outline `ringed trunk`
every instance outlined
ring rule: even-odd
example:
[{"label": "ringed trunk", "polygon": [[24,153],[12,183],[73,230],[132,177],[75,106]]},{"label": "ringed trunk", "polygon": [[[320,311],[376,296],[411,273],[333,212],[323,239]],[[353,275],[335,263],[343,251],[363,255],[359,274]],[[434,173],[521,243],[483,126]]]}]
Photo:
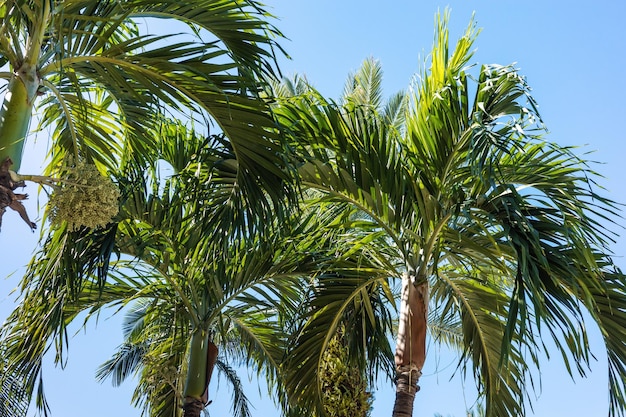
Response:
[{"label": "ringed trunk", "polygon": [[7,206],[18,212],[24,221],[34,230],[37,225],[30,221],[21,202],[28,195],[14,193],[15,188],[24,186],[23,182],[14,180],[11,171],[18,172],[22,162],[22,156],[25,139],[29,131],[33,108],[41,82],[37,68],[42,46],[51,16],[51,2],[43,1],[40,9],[30,11],[34,19],[29,26],[29,35],[26,41],[24,56],[22,62],[10,62],[13,72],[0,108],[0,225]]},{"label": "ringed trunk", "polygon": [[29,130],[33,107],[39,82],[35,69],[24,64],[20,69],[18,69],[10,81],[0,109],[0,161],[5,161],[8,157],[13,163],[11,169],[17,172],[20,168],[24,143]]},{"label": "ringed trunk", "polygon": [[419,390],[418,381],[421,375],[426,355],[427,306],[428,302],[428,283],[425,282],[416,286],[413,282],[413,277],[406,272],[402,278],[402,292],[398,334],[395,357],[396,371],[396,397],[392,417],[412,417],[415,394]]},{"label": "ringed trunk", "polygon": [[13,71],[0,111],[0,162],[7,160],[13,161],[12,171],[18,172],[21,164],[24,141],[28,132],[32,115],[32,111],[41,83],[37,67],[46,32],[51,18],[51,2],[46,1],[41,4],[42,8],[38,10],[31,10],[34,19],[29,30],[29,35],[26,41],[24,58],[22,62],[12,62]]},{"label": "ringed trunk", "polygon": [[3,215],[7,207],[16,210],[33,231],[36,227],[36,223],[31,222],[21,201],[27,198],[27,194],[21,194],[14,191],[18,188],[25,186],[23,181],[16,180],[10,171],[17,172],[20,167],[25,139],[29,130],[33,107],[40,81],[34,66],[24,63],[14,74],[10,81],[0,109],[0,227]]},{"label": "ringed trunk", "polygon": [[192,335],[190,344],[189,359],[185,389],[183,394],[184,398],[183,411],[184,409],[184,417],[199,417],[208,400],[208,387],[216,360],[218,353],[218,347],[210,340],[209,333],[205,330],[197,330]]}]

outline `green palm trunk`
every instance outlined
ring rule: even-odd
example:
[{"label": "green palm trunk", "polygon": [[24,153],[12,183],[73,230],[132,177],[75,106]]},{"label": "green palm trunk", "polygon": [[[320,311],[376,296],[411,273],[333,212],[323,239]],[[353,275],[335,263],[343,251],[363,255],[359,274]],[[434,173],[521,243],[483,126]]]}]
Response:
[{"label": "green palm trunk", "polygon": [[184,393],[184,401],[183,408],[185,417],[199,417],[208,400],[208,386],[216,360],[218,352],[216,345],[211,341],[209,333],[205,330],[196,330],[193,334],[190,342],[189,363],[185,388]]},{"label": "green palm trunk", "polygon": [[[38,84],[38,80],[33,77],[33,70],[29,68],[25,68],[11,79],[8,90],[4,98],[0,112],[0,160],[5,161],[8,157],[12,162],[11,170],[18,171],[21,164],[24,141],[27,135],[32,115],[32,109]],[[33,88],[35,92],[33,95]]]},{"label": "green palm trunk", "polygon": [[39,84],[39,80],[35,68],[28,63],[24,63],[15,73],[11,79],[0,110],[0,225],[5,209],[9,207],[18,212],[22,218],[33,230],[37,225],[31,222],[21,201],[25,199],[28,195],[13,193],[16,188],[24,186],[24,182],[15,180],[9,171],[18,171],[21,164],[24,142],[29,129],[33,106]]},{"label": "green palm trunk", "polygon": [[41,81],[37,71],[37,67],[45,34],[51,17],[50,3],[46,1],[41,4],[41,8],[35,11],[31,29],[25,47],[24,57],[13,56],[10,63],[13,71],[3,103],[0,109],[0,163],[10,158],[12,162],[12,170],[18,171],[21,164],[23,145],[29,129],[34,104]]},{"label": "green palm trunk", "polygon": [[5,209],[9,207],[18,212],[24,221],[33,229],[37,226],[30,221],[26,212],[20,201],[26,198],[26,194],[16,194],[12,192],[17,188],[24,185],[23,181],[14,180],[9,171],[18,171],[21,165],[24,143],[29,130],[34,104],[41,81],[37,69],[37,64],[39,59],[45,32],[50,18],[50,3],[46,1],[38,12],[33,14],[35,18],[27,40],[24,57],[18,54],[11,55],[10,63],[13,73],[10,79],[0,110],[0,225]]}]

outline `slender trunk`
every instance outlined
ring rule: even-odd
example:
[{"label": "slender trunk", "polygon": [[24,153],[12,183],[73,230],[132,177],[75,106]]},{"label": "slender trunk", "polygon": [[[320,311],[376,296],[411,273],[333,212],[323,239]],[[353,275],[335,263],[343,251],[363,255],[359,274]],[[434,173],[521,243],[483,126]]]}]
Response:
[{"label": "slender trunk", "polygon": [[398,334],[395,357],[396,371],[396,397],[392,417],[411,417],[413,413],[413,407],[415,394],[419,389],[418,383],[425,360],[426,352],[427,311],[428,299],[428,282],[415,286],[413,282],[413,276],[404,273],[402,280],[402,293]]},{"label": "slender trunk", "polygon": [[34,104],[41,82],[37,69],[39,59],[46,32],[51,18],[50,1],[44,1],[40,10],[30,10],[35,17],[31,25],[25,47],[25,53],[22,62],[11,62],[14,72],[11,79],[0,110],[0,163],[8,159],[13,163],[12,170],[17,172],[21,164],[24,141],[29,129]]},{"label": "slender trunk", "polygon": [[36,17],[31,23],[24,55],[20,62],[10,62],[13,72],[0,108],[0,227],[2,222],[2,217],[8,207],[18,212],[22,218],[33,231],[37,225],[30,221],[21,200],[27,199],[27,194],[19,194],[14,192],[16,188],[24,187],[23,181],[16,181],[11,176],[11,171],[17,172],[21,166],[24,143],[30,126],[34,104],[41,82],[37,69],[37,65],[45,35],[51,16],[50,1],[44,1],[40,10],[30,12]]},{"label": "slender trunk", "polygon": [[21,201],[27,198],[27,194],[20,194],[13,191],[20,187],[24,187],[24,181],[15,181],[12,177],[10,171],[17,171],[21,164],[24,141],[29,129],[34,99],[39,81],[33,67],[24,64],[11,79],[0,110],[0,227],[3,215],[7,207],[11,208],[19,213],[23,220],[34,230],[37,225],[30,221]]},{"label": "slender trunk", "polygon": [[34,102],[34,96],[31,98],[33,84],[38,85],[38,79],[32,80],[33,74],[33,68],[20,68],[12,78],[9,83],[0,111],[0,162],[6,161],[8,157],[12,162],[11,169],[17,172],[21,164],[24,142],[28,132],[32,115],[32,109]]},{"label": "slender trunk", "polygon": [[184,402],[183,407],[184,413],[184,417],[199,417],[208,400],[208,387],[217,357],[218,351],[217,347],[213,342],[209,340],[209,333],[204,330],[198,330],[193,333],[190,344],[189,359],[189,364],[187,372],[187,378],[184,393]]}]

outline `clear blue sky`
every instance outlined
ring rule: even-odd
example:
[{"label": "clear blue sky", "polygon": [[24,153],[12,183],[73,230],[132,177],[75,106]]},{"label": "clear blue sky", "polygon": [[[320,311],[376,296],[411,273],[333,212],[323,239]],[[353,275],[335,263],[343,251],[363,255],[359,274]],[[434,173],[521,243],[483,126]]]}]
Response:
[{"label": "clear blue sky", "polygon": [[[435,13],[449,5],[452,12],[450,27],[453,41],[465,29],[473,13],[483,31],[478,39],[474,62],[506,64],[515,62],[531,86],[544,120],[550,130],[549,139],[564,145],[581,146],[580,152],[595,151],[589,158],[602,163],[593,167],[606,177],[602,184],[613,199],[626,203],[625,167],[626,146],[623,123],[626,113],[626,85],[623,77],[626,64],[626,29],[622,20],[626,12],[626,4],[618,0],[529,2],[456,0],[447,3],[425,0],[390,0],[384,3],[367,0],[265,0],[279,20],[276,24],[290,40],[282,43],[293,60],[281,60],[281,68],[286,75],[302,73],[326,96],[338,98],[348,73],[357,69],[365,58],[371,56],[380,59],[385,72],[384,91],[389,95],[408,86],[432,44]],[[131,384],[116,389],[94,383],[94,371],[122,340],[118,318],[102,319],[96,328],[75,337],[70,344],[70,362],[63,372],[48,365],[45,376],[53,417],[79,417],[87,410],[92,417],[119,415],[131,417],[141,413],[130,406]],[[589,325],[597,359],[589,378],[571,381],[556,355],[541,367],[543,383],[532,415],[540,417],[581,416],[606,416],[608,408],[606,360],[596,331]],[[415,416],[431,416],[435,413],[461,417],[474,400],[473,381],[464,383],[458,378],[448,381],[455,365],[445,353],[431,349],[416,401]],[[14,296],[9,295],[36,245],[38,234],[31,234],[14,212],[7,212],[0,237],[0,321],[9,314]],[[229,415],[230,394],[224,382],[212,386],[214,403],[209,407],[212,416]],[[376,392],[373,417],[390,416],[394,388],[382,383]],[[256,383],[252,381],[249,393],[255,407],[254,417],[277,416],[269,400],[258,397]],[[625,269],[626,238],[620,238],[613,247],[618,265]],[[46,148],[45,135],[39,133],[38,142],[27,151],[34,161]],[[34,162],[24,166],[23,172],[37,173],[40,167]],[[32,197],[28,212],[36,213],[38,201]],[[31,197],[37,193],[31,185]]]}]

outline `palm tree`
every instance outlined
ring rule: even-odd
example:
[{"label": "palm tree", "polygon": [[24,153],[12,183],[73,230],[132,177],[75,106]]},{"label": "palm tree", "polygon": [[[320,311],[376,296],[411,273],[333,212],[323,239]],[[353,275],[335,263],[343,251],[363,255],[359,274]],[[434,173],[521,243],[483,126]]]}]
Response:
[{"label": "palm tree", "polygon": [[[9,69],[0,73],[0,79],[6,80],[4,99],[0,112],[0,217],[8,206],[18,212],[30,227],[35,229],[20,201],[27,197],[14,191],[28,180],[57,183],[69,156],[74,162],[81,161],[96,165],[102,173],[115,167],[132,153],[148,154],[154,145],[150,132],[155,130],[160,122],[159,114],[165,112],[177,117],[214,124],[231,139],[241,167],[241,173],[255,178],[242,184],[249,186],[260,186],[284,177],[272,120],[266,113],[266,103],[258,98],[259,79],[274,72],[274,52],[280,50],[274,39],[281,35],[268,21],[271,17],[256,0],[207,0],[181,1],[109,0],[97,2],[86,0],[1,0],[0,5],[0,68]],[[28,175],[18,175],[24,142],[33,128],[33,114],[39,115],[39,129],[52,131],[45,180]],[[154,19],[178,22],[181,26],[163,33],[150,33],[151,25],[160,25]],[[256,196],[265,196],[257,187]]]},{"label": "palm tree", "polygon": [[[207,401],[206,394],[214,364],[236,383],[237,377],[227,365],[228,358],[252,365],[266,374],[271,386],[278,378],[279,362],[283,355],[286,310],[297,310],[295,300],[300,297],[301,268],[310,268],[311,261],[291,254],[297,246],[277,232],[266,239],[262,229],[242,201],[234,147],[222,134],[204,138],[179,123],[163,124],[151,160],[161,159],[161,169],[146,163],[143,157],[128,162],[119,177],[122,191],[122,205],[115,222],[102,229],[57,230],[51,234],[29,268],[23,284],[23,299],[2,329],[2,347],[8,362],[2,375],[21,375],[30,394],[37,385],[43,354],[54,344],[60,361],[65,361],[66,328],[82,312],[89,312],[91,317],[104,308],[140,303],[131,309],[127,342],[101,372],[101,378],[111,374],[118,383],[136,370],[140,375],[135,398],[153,416],[179,416],[182,408],[185,416],[199,416]],[[248,416],[246,401],[237,400],[236,415]],[[164,163],[174,173],[166,179],[160,179]],[[218,358],[218,347],[224,353]]]},{"label": "palm tree", "polygon": [[[186,349],[186,342],[178,332],[172,332],[174,319],[173,314],[177,312],[164,300],[139,299],[135,301],[127,311],[123,325],[125,340],[111,358],[99,367],[96,376],[101,381],[110,378],[114,386],[118,386],[134,374],[141,379],[135,390],[134,399],[135,404],[144,406],[148,415],[178,415],[182,402],[182,391],[185,382],[182,367]],[[212,374],[214,370],[225,377],[234,390],[232,411],[235,416],[250,416],[248,400],[236,372],[229,364],[229,358],[241,363],[245,357],[245,351],[242,358],[237,358],[240,349],[244,348],[236,332],[237,327],[231,326],[226,329],[220,329],[216,331],[214,340],[219,339],[220,350],[214,343],[208,345],[211,350],[210,360],[208,364]],[[242,322],[246,325],[253,324],[252,317],[238,317],[237,324]],[[227,339],[223,339],[219,331],[226,330]],[[211,404],[207,397],[202,399],[204,404]],[[224,316],[234,313],[232,308]],[[213,379],[211,374],[206,376],[208,380]]]},{"label": "palm tree", "polygon": [[[282,124],[293,134],[304,157],[300,171],[304,185],[323,193],[322,203],[335,202],[345,208],[343,225],[334,226],[354,235],[353,256],[376,260],[387,268],[387,276],[402,282],[395,360],[396,399],[393,416],[411,416],[426,351],[429,308],[444,322],[459,323],[463,333],[460,349],[462,374],[471,369],[485,403],[487,416],[523,416],[529,385],[538,364],[537,353],[547,348],[540,340],[549,334],[570,371],[584,374],[590,358],[582,310],[588,312],[603,334],[609,359],[611,415],[624,415],[626,352],[623,336],[626,322],[623,291],[624,275],[612,265],[608,247],[613,235],[600,223],[616,219],[616,204],[596,193],[595,174],[572,150],[543,140],[545,132],[524,79],[513,66],[483,65],[474,79],[467,71],[478,30],[472,22],[453,50],[448,45],[447,14],[437,19],[436,35],[429,66],[417,79],[410,94],[394,96],[383,108],[380,91],[380,67],[370,61],[350,79],[343,101],[338,105],[313,92],[281,102],[276,111]],[[290,356],[292,372],[286,384],[293,397],[311,405],[320,399],[318,375],[322,354],[339,323],[357,300],[386,299],[388,293],[382,275],[371,275],[359,280],[331,282],[322,290],[314,292],[307,306],[310,314]],[[364,329],[376,329],[380,314],[387,314],[392,304],[367,304]],[[367,339],[367,332],[361,332],[363,350],[380,346]]]}]

